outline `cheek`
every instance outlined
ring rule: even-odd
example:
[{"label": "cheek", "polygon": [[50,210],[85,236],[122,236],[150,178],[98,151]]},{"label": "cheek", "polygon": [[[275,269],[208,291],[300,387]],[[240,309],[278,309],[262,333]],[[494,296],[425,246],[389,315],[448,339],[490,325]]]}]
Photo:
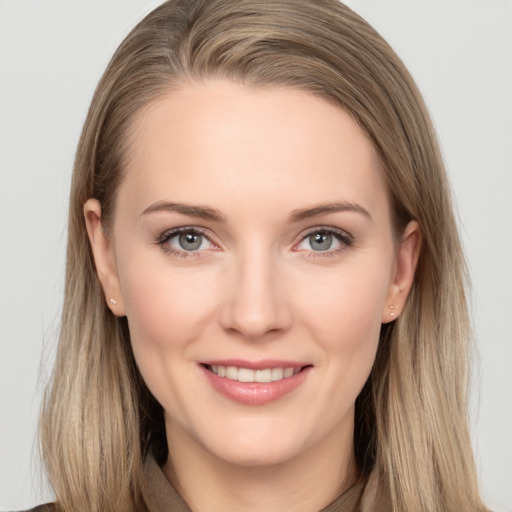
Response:
[{"label": "cheek", "polygon": [[122,289],[134,357],[143,379],[152,393],[166,410],[186,411],[186,403],[180,393],[181,388],[180,383],[190,381],[194,365],[190,365],[194,343],[205,330],[213,311],[211,286],[206,276],[170,270],[165,258],[154,258],[160,261],[150,263],[147,258],[136,259],[135,255],[120,271]]},{"label": "cheek", "polygon": [[121,286],[133,349],[138,363],[156,364],[164,354],[184,349],[191,342],[199,336],[213,309],[211,279],[197,272],[183,271],[171,269],[164,256],[158,255],[137,254],[132,252],[130,260],[122,263],[119,267]]},{"label": "cheek", "polygon": [[[368,377],[374,362],[380,336],[382,312],[388,292],[392,257],[387,260],[377,258],[358,260],[356,264],[347,266],[325,276],[323,280],[317,275],[316,286],[309,286],[310,293],[302,295],[303,304],[309,304],[304,316],[305,326],[322,349],[321,367],[325,369],[324,380],[326,393],[322,398],[316,397],[329,411],[326,417],[326,422],[336,422],[339,416],[351,408]],[[335,403],[338,407],[331,407]]]},{"label": "cheek", "polygon": [[364,264],[353,265],[319,276],[306,287],[301,294],[302,308],[316,330],[324,340],[330,340],[334,347],[355,348],[368,338],[377,340],[380,330],[382,314],[389,287],[389,267],[377,261]]}]

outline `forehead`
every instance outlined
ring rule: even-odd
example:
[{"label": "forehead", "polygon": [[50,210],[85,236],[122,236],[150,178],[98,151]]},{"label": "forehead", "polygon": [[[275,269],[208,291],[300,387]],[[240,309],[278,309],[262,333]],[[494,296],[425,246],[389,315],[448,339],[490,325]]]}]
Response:
[{"label": "forehead", "polygon": [[124,181],[119,192],[130,196],[130,202],[142,208],[144,204],[166,199],[211,203],[235,196],[243,202],[257,196],[260,205],[279,201],[295,208],[294,201],[303,203],[330,200],[352,200],[355,196],[368,205],[387,202],[386,186],[379,160],[372,144],[350,114],[331,102],[307,92],[287,87],[256,88],[224,81],[186,84],[147,106],[135,118],[130,129]]}]

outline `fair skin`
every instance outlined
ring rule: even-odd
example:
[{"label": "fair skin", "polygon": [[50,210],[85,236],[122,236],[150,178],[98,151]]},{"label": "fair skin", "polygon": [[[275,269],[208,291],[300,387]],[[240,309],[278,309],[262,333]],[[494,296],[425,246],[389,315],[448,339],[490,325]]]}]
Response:
[{"label": "fair skin", "polygon": [[[370,372],[375,357],[381,324],[398,318],[412,283],[420,245],[418,225],[411,221],[398,241],[392,235],[389,200],[380,163],[369,140],[346,111],[306,92],[287,88],[253,88],[222,81],[187,84],[137,114],[130,131],[129,163],[117,196],[115,216],[107,238],[101,228],[101,205],[93,198],[84,205],[85,217],[99,275],[109,305],[115,315],[127,315],[134,355],[146,384],[164,409],[170,457],[163,471],[194,511],[321,510],[354,483],[358,475],[353,451],[354,403]],[[223,365],[258,370],[264,381],[276,370],[276,382],[239,383],[236,376],[221,377]],[[286,380],[280,366],[293,367],[295,375]]]}]

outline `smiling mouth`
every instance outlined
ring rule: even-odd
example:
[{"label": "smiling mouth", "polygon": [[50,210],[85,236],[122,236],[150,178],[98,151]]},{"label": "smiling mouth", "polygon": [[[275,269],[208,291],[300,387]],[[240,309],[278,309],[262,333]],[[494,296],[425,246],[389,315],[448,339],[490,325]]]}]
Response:
[{"label": "smiling mouth", "polygon": [[292,377],[312,365],[308,365],[301,367],[280,367],[266,368],[254,370],[247,368],[235,366],[213,365],[205,364],[207,365],[203,365],[206,369],[219,376],[231,380],[247,383],[266,383],[282,381]]}]

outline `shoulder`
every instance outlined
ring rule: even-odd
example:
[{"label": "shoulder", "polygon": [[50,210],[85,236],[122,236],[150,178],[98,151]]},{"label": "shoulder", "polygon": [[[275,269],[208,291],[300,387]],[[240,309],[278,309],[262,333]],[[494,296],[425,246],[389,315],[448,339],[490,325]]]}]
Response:
[{"label": "shoulder", "polygon": [[25,511],[19,511],[22,512],[57,512],[57,508],[55,504],[51,503],[47,503],[47,504],[40,505]]}]

